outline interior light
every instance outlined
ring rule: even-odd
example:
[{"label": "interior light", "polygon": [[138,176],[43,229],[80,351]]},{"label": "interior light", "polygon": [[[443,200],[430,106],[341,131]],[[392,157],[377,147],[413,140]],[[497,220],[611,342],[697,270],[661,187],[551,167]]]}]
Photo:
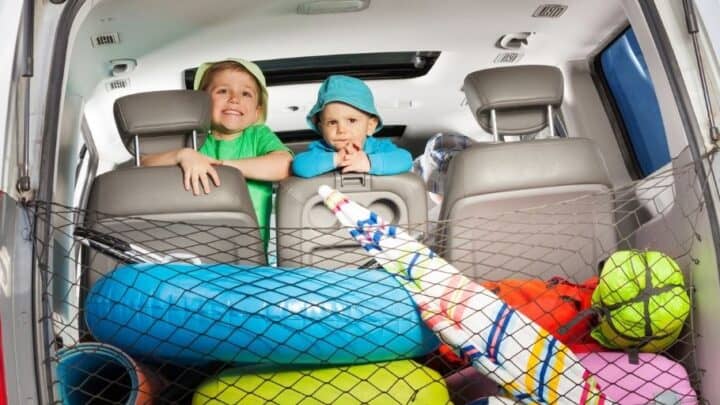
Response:
[{"label": "interior light", "polygon": [[122,59],[114,59],[109,62],[110,66],[110,70],[111,76],[116,77],[126,75],[130,73],[134,70],[137,65],[137,60],[129,58],[124,58]]},{"label": "interior light", "polygon": [[309,15],[318,14],[327,14],[353,12],[361,11],[369,7],[370,0],[316,0],[301,3],[297,9],[297,13]]}]

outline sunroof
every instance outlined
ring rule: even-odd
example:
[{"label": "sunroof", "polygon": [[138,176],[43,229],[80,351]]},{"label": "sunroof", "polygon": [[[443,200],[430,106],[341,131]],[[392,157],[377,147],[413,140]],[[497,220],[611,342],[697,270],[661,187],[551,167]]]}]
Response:
[{"label": "sunroof", "polygon": [[[330,55],[278,59],[255,61],[265,75],[268,86],[277,85],[321,82],[330,75],[337,74],[342,74],[370,80],[397,79],[420,77],[428,73],[440,55],[440,51],[418,51],[414,52],[394,52]],[[184,70],[185,88],[192,89],[197,67]]]}]

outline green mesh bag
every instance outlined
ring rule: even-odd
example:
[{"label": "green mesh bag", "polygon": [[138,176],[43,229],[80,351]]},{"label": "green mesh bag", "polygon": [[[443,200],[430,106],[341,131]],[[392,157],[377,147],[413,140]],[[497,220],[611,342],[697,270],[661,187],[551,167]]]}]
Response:
[{"label": "green mesh bag", "polygon": [[682,273],[674,260],[661,252],[617,251],[604,264],[598,285],[592,296],[593,307],[599,309],[601,314],[600,324],[592,331],[592,337],[605,347],[616,349],[630,349],[645,352],[658,352],[670,347],[678,337],[690,310],[690,300],[686,292]]}]

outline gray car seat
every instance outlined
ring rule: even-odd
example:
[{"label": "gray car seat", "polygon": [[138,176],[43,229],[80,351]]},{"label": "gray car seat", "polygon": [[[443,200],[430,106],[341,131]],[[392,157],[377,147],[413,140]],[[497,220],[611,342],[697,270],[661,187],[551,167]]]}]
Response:
[{"label": "gray car seat", "polygon": [[[181,169],[177,166],[157,167],[125,167],[102,174],[95,179],[91,188],[84,228],[111,236],[153,252],[157,256],[172,257],[174,261],[246,263],[264,264],[266,260],[262,242],[259,236],[255,214],[244,179],[239,171],[226,167],[217,167],[222,186],[214,189],[207,195],[194,196],[183,188]],[[165,151],[194,145],[195,132],[205,133],[210,123],[209,97],[203,92],[179,90],[135,94],[120,98],[115,102],[114,111],[117,125],[124,144],[132,154]],[[88,287],[119,263],[106,255],[91,250],[86,261],[89,266],[86,271]]]},{"label": "gray car seat", "polygon": [[371,259],[349,235],[347,229],[341,228],[333,213],[325,207],[317,191],[320,185],[328,185],[339,190],[355,201],[369,208],[391,223],[402,225],[421,241],[426,235],[427,206],[425,185],[420,177],[413,173],[407,173],[390,176],[377,176],[355,173],[347,174],[329,173],[324,175],[307,179],[292,177],[280,183],[277,195],[277,216],[278,264],[285,267],[314,266],[330,269],[353,267],[361,267]]},{"label": "gray car seat", "polygon": [[[441,226],[436,249],[472,279],[495,280],[506,278],[549,278],[555,275],[580,281],[595,274],[598,263],[607,257],[616,244],[613,222],[611,184],[605,164],[593,141],[581,138],[557,138],[520,142],[477,144],[459,153],[450,163],[446,191],[440,212]],[[474,72],[466,77],[464,88],[471,109],[481,127],[500,135],[505,134],[520,135],[540,130],[552,123],[554,110],[561,105],[563,92],[562,75],[559,69],[546,66],[521,66],[492,69]]]}]

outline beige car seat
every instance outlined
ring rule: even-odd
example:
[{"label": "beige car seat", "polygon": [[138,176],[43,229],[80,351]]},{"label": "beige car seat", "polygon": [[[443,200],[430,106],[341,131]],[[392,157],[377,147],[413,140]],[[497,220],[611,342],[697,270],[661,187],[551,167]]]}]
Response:
[{"label": "beige car seat", "polygon": [[[239,171],[226,167],[217,167],[222,186],[215,188],[207,195],[194,196],[183,188],[182,171],[178,166],[158,167],[125,167],[110,171],[97,177],[91,187],[84,228],[92,233],[108,235],[151,252],[154,259],[211,263],[223,262],[264,264],[266,259],[262,241],[259,236],[255,214],[244,179]],[[178,90],[135,94],[119,98],[114,105],[114,112],[120,135],[129,152],[139,161],[139,153],[159,152],[198,145],[197,133],[205,134],[210,125],[210,100],[205,92]],[[118,265],[118,261],[93,249],[87,249],[85,279],[88,287]]]},{"label": "beige car seat", "polygon": [[285,267],[314,266],[330,269],[360,267],[367,264],[370,259],[358,243],[350,238],[347,229],[341,228],[334,214],[325,207],[317,192],[320,185],[326,184],[341,191],[353,200],[369,208],[391,223],[399,224],[409,229],[414,236],[421,240],[426,236],[427,205],[425,184],[420,177],[413,173],[406,173],[389,176],[375,176],[357,173],[343,174],[335,172],[307,179],[292,177],[280,183],[277,195],[277,216],[278,264]]},{"label": "beige car seat", "polygon": [[[440,213],[441,224],[436,244],[438,252],[472,278],[480,280],[497,280],[507,278],[549,278],[556,275],[579,281],[596,274],[598,263],[605,259],[616,245],[611,184],[603,158],[591,140],[580,138],[556,138],[517,142],[480,143],[462,151],[450,163],[446,191]],[[548,66],[520,66],[489,69],[471,73],[465,78],[464,88],[471,110],[481,126],[501,141],[506,134],[521,135],[538,131],[552,124],[554,114],[562,103],[563,83],[561,70]]]}]

